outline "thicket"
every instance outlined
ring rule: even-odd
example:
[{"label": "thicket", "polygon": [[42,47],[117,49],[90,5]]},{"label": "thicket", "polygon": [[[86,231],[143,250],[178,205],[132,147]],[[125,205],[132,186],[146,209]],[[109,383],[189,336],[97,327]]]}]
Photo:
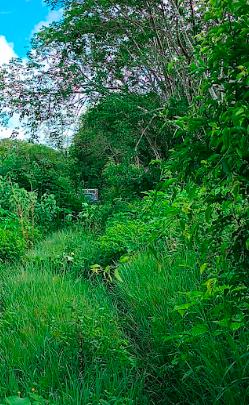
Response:
[{"label": "thicket", "polygon": [[[247,0],[173,1],[89,0],[84,2],[48,1],[52,6],[64,6],[64,15],[61,21],[43,29],[34,39],[28,62],[14,61],[11,67],[2,68],[3,89],[2,110],[19,108],[34,137],[35,130],[46,123],[53,129],[50,138],[58,145],[63,143],[62,131],[75,117],[76,108],[89,107],[81,115],[78,126],[67,154],[36,145],[13,142],[2,144],[0,152],[5,157],[1,165],[1,197],[2,260],[18,257],[24,248],[23,240],[36,240],[34,223],[52,230],[54,222],[64,225],[59,212],[67,212],[72,228],[56,234],[27,255],[25,268],[8,278],[3,287],[4,310],[1,339],[5,342],[4,325],[15,330],[12,347],[1,351],[5,371],[1,381],[3,396],[8,396],[20,387],[28,395],[35,380],[41,396],[56,403],[131,404],[225,404],[248,403],[249,360],[248,355],[249,298],[248,292],[249,237],[248,167],[249,161],[249,115],[248,4]],[[101,201],[97,204],[88,204],[82,197],[83,187],[99,187]],[[14,310],[16,294],[28,290],[32,284],[34,296]],[[30,308],[38,315],[39,326],[37,335],[32,325],[33,318],[28,316]],[[24,333],[25,352],[16,349],[21,342],[20,333]],[[49,301],[44,297],[43,284],[47,286]],[[17,70],[22,73],[18,81],[13,79]],[[38,310],[34,304],[37,294],[40,298]],[[28,324],[26,333],[18,319]],[[48,350],[44,346],[47,336],[50,343]],[[35,350],[30,354],[29,341]],[[31,97],[38,91],[41,97]]]},{"label": "thicket", "polygon": [[65,152],[56,151],[46,146],[15,140],[1,140],[0,145],[0,236],[1,240],[0,249],[0,261],[19,259],[24,255],[26,248],[30,247],[47,233],[52,231],[71,222],[73,216],[80,212],[82,207],[83,191],[77,190],[72,177],[73,167],[73,159],[67,159]]},{"label": "thicket", "polygon": [[82,190],[77,191],[72,176],[74,169],[74,163],[73,158],[69,159],[66,151],[53,149],[47,146],[31,142],[7,139],[0,141],[0,176],[6,178],[13,183],[17,183],[19,187],[23,188],[29,192],[36,192],[39,199],[45,194],[53,194],[60,208],[67,208],[76,212],[81,206]]}]

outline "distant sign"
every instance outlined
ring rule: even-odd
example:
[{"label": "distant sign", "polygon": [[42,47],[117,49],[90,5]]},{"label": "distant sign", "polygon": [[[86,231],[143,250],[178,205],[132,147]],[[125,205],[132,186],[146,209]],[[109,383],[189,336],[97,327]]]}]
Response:
[{"label": "distant sign", "polygon": [[84,194],[87,200],[90,202],[95,203],[93,202],[98,202],[98,189],[84,189]]}]

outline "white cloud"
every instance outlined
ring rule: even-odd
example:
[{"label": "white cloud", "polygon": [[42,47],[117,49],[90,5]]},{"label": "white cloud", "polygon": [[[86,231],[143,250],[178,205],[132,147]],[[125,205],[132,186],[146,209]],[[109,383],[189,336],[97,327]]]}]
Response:
[{"label": "white cloud", "polygon": [[31,33],[31,36],[40,31],[43,27],[47,27],[48,26],[52,23],[58,21],[62,18],[63,14],[63,10],[62,8],[58,10],[54,10],[50,11],[45,20],[42,21],[37,24],[36,24]]},{"label": "white cloud", "polygon": [[4,63],[8,63],[11,59],[17,56],[14,50],[14,44],[8,42],[5,36],[1,35],[0,36],[0,65],[3,65]]}]

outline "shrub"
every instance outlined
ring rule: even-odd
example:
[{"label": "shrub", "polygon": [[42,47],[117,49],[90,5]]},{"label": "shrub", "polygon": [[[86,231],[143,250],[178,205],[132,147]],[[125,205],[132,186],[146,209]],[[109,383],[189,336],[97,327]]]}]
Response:
[{"label": "shrub", "polygon": [[23,237],[21,228],[17,220],[11,220],[5,221],[0,223],[0,261],[13,261],[20,258],[24,254],[26,246],[26,243]]},{"label": "shrub", "polygon": [[54,195],[53,194],[47,195],[49,194],[46,194],[42,195],[41,200],[36,204],[35,209],[35,213],[34,211],[36,221],[42,229],[46,230],[53,229],[55,226],[57,222],[58,218],[58,216],[61,210],[57,205],[57,203]]},{"label": "shrub", "polygon": [[76,211],[80,208],[80,199],[76,192],[71,176],[73,161],[62,152],[44,145],[31,143],[25,141],[4,139],[0,141],[0,176],[7,177],[14,183],[18,184],[20,188],[27,190],[28,192],[36,190],[39,201],[43,194],[54,194],[59,207],[70,208]]},{"label": "shrub", "polygon": [[135,165],[136,164],[120,163],[118,164],[110,160],[103,170],[103,198],[108,201],[113,201],[114,199],[121,198],[130,201],[136,197],[141,196],[141,192],[149,188],[154,183],[149,181],[148,171],[146,171],[144,167]]}]

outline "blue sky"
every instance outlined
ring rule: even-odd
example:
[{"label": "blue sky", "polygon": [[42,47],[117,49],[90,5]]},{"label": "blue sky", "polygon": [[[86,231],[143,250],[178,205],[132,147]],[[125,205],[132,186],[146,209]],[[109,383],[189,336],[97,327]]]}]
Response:
[{"label": "blue sky", "polygon": [[40,0],[0,0],[0,35],[5,37],[8,43],[14,44],[14,50],[18,56],[23,57],[27,50],[31,33],[34,27],[40,22],[44,20],[45,21],[49,13],[48,7]]},{"label": "blue sky", "polygon": [[[47,25],[53,21],[60,19],[62,15],[62,10],[56,10],[52,11],[44,4],[42,0],[0,0],[0,66],[4,63],[8,63],[11,58],[17,56],[21,58],[25,58],[27,52],[30,44],[30,39],[33,33],[39,30],[43,25]],[[0,139],[3,137],[9,136],[14,126],[18,123],[18,118],[16,117],[11,120],[8,128],[4,128],[0,126]]]},{"label": "blue sky", "polygon": [[[38,30],[42,25],[47,24],[57,19],[61,16],[61,11],[51,11],[48,6],[44,4],[43,0],[0,0],[0,64],[7,61],[10,56],[16,55],[21,58],[24,57],[29,48],[30,38],[33,32]],[[7,45],[9,46],[9,50],[7,49]]]}]

